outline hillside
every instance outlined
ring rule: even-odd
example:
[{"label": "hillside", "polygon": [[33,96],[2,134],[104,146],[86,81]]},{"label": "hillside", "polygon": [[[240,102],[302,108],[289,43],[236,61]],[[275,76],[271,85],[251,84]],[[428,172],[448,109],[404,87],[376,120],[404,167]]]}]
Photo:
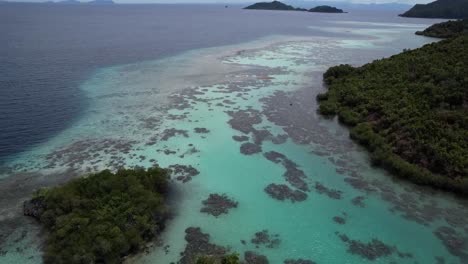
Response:
[{"label": "hillside", "polygon": [[439,0],[426,4],[417,4],[412,8],[408,11],[400,15],[404,17],[430,18],[436,18],[457,19],[468,18],[468,0]]},{"label": "hillside", "polygon": [[449,21],[435,24],[429,27],[423,31],[417,31],[416,34],[430,37],[443,38],[447,38],[454,37],[460,34],[468,33],[468,18],[463,20]]},{"label": "hillside", "polygon": [[324,5],[323,6],[319,6],[312,8],[307,11],[312,12],[329,13],[344,13],[342,9],[339,9],[335,7]]},{"label": "hillside", "polygon": [[306,11],[306,9],[298,8],[296,8],[290,5],[287,5],[281,2],[277,1],[272,1],[274,2],[260,2],[246,7],[243,9],[258,10],[276,10],[295,11]]},{"label": "hillside", "polygon": [[468,66],[468,35],[462,35],[458,37],[427,45],[418,49],[409,51],[356,68],[346,65],[332,67],[324,75],[325,82],[328,86],[329,91],[316,97],[320,102],[319,113],[332,116],[337,115],[342,122],[352,127],[351,137],[370,149],[373,163],[385,167],[395,174],[420,184],[429,185],[468,195]]}]

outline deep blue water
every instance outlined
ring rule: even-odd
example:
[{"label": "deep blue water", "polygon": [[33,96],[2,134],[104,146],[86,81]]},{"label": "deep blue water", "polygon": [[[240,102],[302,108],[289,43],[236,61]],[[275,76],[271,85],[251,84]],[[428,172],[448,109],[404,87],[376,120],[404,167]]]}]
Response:
[{"label": "deep blue water", "polygon": [[[306,35],[312,32],[307,26],[313,24],[320,25],[327,15],[322,16],[299,12],[250,11],[242,10],[240,6],[228,8],[220,5],[148,5],[78,6],[35,4],[0,4],[0,162],[9,156],[22,151],[36,144],[42,143],[71,124],[86,106],[86,99],[80,91],[79,85],[96,68],[106,66],[160,58],[193,49],[243,42],[264,36],[276,34]],[[382,11],[355,11],[343,16],[343,20],[378,21]],[[396,14],[389,19],[401,22],[405,19],[397,18],[398,11],[388,11]],[[313,32],[314,36],[331,33]]]}]

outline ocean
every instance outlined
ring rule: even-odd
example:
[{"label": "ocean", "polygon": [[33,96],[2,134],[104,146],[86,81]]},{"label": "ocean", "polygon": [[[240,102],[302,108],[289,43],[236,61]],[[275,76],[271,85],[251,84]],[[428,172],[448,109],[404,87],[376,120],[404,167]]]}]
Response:
[{"label": "ocean", "polygon": [[[296,12],[242,10],[240,6],[208,5],[120,5],[106,6],[31,4],[0,4],[0,226],[0,263],[41,263],[42,234],[35,221],[21,216],[22,204],[37,188],[57,185],[77,176],[109,168],[140,166],[193,166],[199,175],[174,175],[171,203],[175,214],[158,242],[144,252],[126,259],[127,263],[170,263],[179,261],[187,246],[186,229],[199,226],[201,233],[209,234],[210,243],[226,247],[244,257],[245,251],[263,255],[272,263],[302,259],[322,263],[467,263],[468,255],[467,245],[460,242],[468,239],[468,202],[451,195],[396,179],[381,169],[371,166],[367,152],[349,139],[348,130],[333,119],[326,119],[317,114],[316,94],[325,91],[321,76],[328,67],[344,63],[360,65],[435,41],[413,33],[439,21],[397,17],[398,11],[368,10],[351,10],[346,14],[315,14]],[[238,206],[217,217],[200,211],[203,201],[214,193],[223,194],[238,202]]]}]

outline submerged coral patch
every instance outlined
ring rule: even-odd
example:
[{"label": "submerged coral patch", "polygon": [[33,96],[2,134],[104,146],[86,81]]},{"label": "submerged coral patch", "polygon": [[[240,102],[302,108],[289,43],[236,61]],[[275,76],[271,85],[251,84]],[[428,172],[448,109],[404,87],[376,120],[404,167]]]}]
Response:
[{"label": "submerged coral patch", "polygon": [[286,171],[283,175],[286,180],[293,186],[298,189],[304,192],[309,191],[308,184],[304,181],[307,177],[302,170],[298,169],[298,165],[286,157],[285,155],[275,151],[271,151],[264,154],[264,157],[271,161],[275,163],[281,163],[286,170]]},{"label": "submerged coral patch", "polygon": [[411,258],[413,257],[411,253],[406,253],[399,251],[397,247],[388,245],[381,241],[377,239],[373,239],[369,242],[366,243],[358,240],[353,240],[344,234],[339,234],[340,239],[348,245],[348,252],[358,255],[369,260],[374,260],[381,257],[386,257],[391,255],[395,253],[401,258]]},{"label": "submerged coral patch", "polygon": [[269,262],[266,256],[258,254],[258,253],[251,251],[246,251],[244,254],[244,259],[246,263],[247,264],[269,264]]},{"label": "submerged coral patch", "polygon": [[195,128],[194,129],[195,133],[202,134],[208,133],[211,131],[206,128],[203,128],[197,127]]},{"label": "submerged coral patch", "polygon": [[184,184],[192,179],[192,177],[196,176],[200,173],[197,169],[190,165],[183,165],[178,164],[174,165],[170,165],[169,168],[172,172],[172,176],[177,180],[182,181]]},{"label": "submerged coral patch", "polygon": [[233,136],[232,138],[236,141],[241,142],[248,141],[249,139],[249,137],[247,136]]},{"label": "submerged coral patch", "polygon": [[333,221],[338,224],[344,224],[346,223],[346,219],[343,217],[339,216],[335,216],[334,218],[333,216]]},{"label": "submerged coral patch", "polygon": [[440,239],[449,252],[453,255],[459,257],[462,262],[465,263],[468,261],[468,237],[464,237],[458,232],[454,229],[446,226],[442,226],[437,229],[434,233],[436,237]]},{"label": "submerged coral patch", "polygon": [[313,260],[299,259],[287,259],[282,263],[287,264],[316,264],[316,262],[312,261]]},{"label": "submerged coral patch", "polygon": [[269,230],[261,230],[263,231],[256,232],[251,240],[252,244],[256,245],[256,248],[259,248],[259,246],[263,245],[267,247],[268,248],[277,248],[281,242],[279,238],[279,234],[269,234]]},{"label": "submerged coral patch", "polygon": [[241,132],[245,134],[255,131],[255,129],[252,125],[259,124],[263,121],[262,120],[259,110],[250,109],[246,109],[248,110],[227,111],[227,113],[231,118],[228,122],[232,128]]},{"label": "submerged coral patch", "polygon": [[245,155],[250,155],[258,153],[262,151],[262,150],[261,146],[251,143],[243,143],[240,147],[240,152]]},{"label": "submerged coral patch", "polygon": [[183,130],[172,128],[168,129],[166,129],[162,132],[161,139],[162,141],[166,141],[173,137],[180,135],[184,137],[189,137],[188,132],[187,130]]},{"label": "submerged coral patch", "polygon": [[210,235],[202,232],[199,227],[190,227],[185,230],[185,239],[187,243],[184,252],[181,253],[182,256],[179,262],[181,264],[191,264],[196,262],[197,258],[201,255],[213,256],[220,257],[224,256],[228,251],[226,248],[221,246],[210,243]]},{"label": "submerged coral patch", "polygon": [[238,204],[239,203],[235,201],[224,194],[220,195],[221,194],[210,194],[208,198],[206,200],[202,201],[203,206],[200,210],[200,213],[201,212],[213,215],[213,216],[217,217],[222,214],[227,214],[229,210],[233,208],[237,208]]},{"label": "submerged coral patch", "polygon": [[333,199],[341,199],[342,193],[342,191],[328,188],[322,184],[318,182],[316,182],[315,185],[315,190],[320,194],[324,194]]},{"label": "submerged coral patch", "polygon": [[267,194],[271,197],[278,200],[283,201],[287,199],[293,202],[299,202],[303,201],[307,199],[307,194],[304,192],[297,190],[293,190],[286,185],[282,184],[277,184],[271,183],[273,184],[270,184],[264,189]]}]

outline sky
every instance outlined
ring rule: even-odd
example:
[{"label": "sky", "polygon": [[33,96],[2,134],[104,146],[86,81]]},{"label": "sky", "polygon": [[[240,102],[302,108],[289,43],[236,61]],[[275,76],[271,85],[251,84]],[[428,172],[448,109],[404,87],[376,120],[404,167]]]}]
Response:
[{"label": "sky", "polygon": [[[273,1],[271,0],[114,0],[114,2],[119,3],[247,3],[254,2]],[[435,0],[319,0],[322,1],[327,1],[359,3],[395,3],[414,4],[418,3],[422,4],[427,3],[434,1]],[[46,0],[10,0],[8,1],[27,2],[43,2]],[[313,0],[303,0],[309,2],[313,2]],[[90,0],[81,0],[79,1],[86,2]],[[283,0],[286,2],[288,0]],[[60,0],[53,0],[58,1]]]}]

